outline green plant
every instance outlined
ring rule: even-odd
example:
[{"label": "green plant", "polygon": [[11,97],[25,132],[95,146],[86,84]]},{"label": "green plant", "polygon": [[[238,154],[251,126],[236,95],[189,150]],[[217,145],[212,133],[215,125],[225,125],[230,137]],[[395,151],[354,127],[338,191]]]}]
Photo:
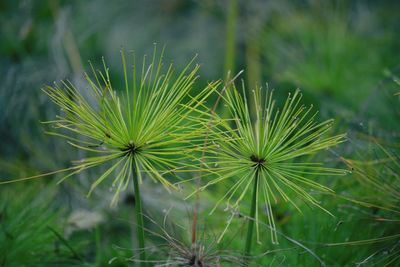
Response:
[{"label": "green plant", "polygon": [[225,58],[224,71],[223,75],[227,82],[230,80],[229,73],[235,71],[236,39],[236,33],[238,10],[238,5],[237,0],[229,0],[228,8],[228,12],[226,20],[225,45]]},{"label": "green plant", "polygon": [[[289,6],[271,20],[260,40],[263,46],[263,53],[271,70],[270,74],[278,81],[293,84],[300,87],[306,92],[312,93],[319,99],[326,99],[326,105],[339,104],[346,104],[342,108],[353,109],[362,103],[368,96],[380,79],[382,70],[386,67],[385,62],[386,55],[382,47],[387,44],[382,42],[382,35],[375,34],[374,29],[377,12],[366,12],[361,9],[353,8],[350,3],[340,3],[333,1],[327,1],[323,3],[318,1],[308,1],[302,5]],[[368,20],[372,27],[360,27]],[[333,103],[332,99],[338,100]]]},{"label": "green plant", "polygon": [[279,196],[299,209],[293,199],[288,195],[289,191],[295,193],[305,201],[326,211],[311,194],[306,191],[305,186],[324,192],[331,192],[332,190],[308,178],[307,175],[340,175],[345,174],[344,170],[325,167],[320,163],[300,162],[301,157],[332,147],[344,141],[345,135],[325,136],[332,126],[333,121],[329,120],[319,123],[315,122],[316,113],[311,114],[312,107],[306,108],[300,104],[301,95],[298,89],[294,94],[289,96],[281,110],[276,110],[272,91],[263,91],[260,87],[253,91],[257,117],[252,120],[246,95],[242,96],[234,86],[224,97],[231,114],[231,120],[221,120],[220,125],[212,128],[215,141],[209,148],[211,154],[207,157],[209,166],[220,165],[216,168],[211,168],[211,175],[217,174],[217,176],[198,189],[203,190],[212,185],[231,179],[233,182],[216,204],[212,212],[223,200],[227,200],[227,206],[237,210],[253,184],[251,201],[250,216],[253,220],[249,220],[245,249],[245,254],[250,255],[254,224],[256,224],[257,239],[259,243],[258,224],[260,203],[265,202],[271,233],[272,242],[277,244],[277,238],[271,203]]},{"label": "green plant", "polygon": [[218,267],[224,264],[230,264],[236,266],[244,266],[244,263],[239,254],[235,253],[231,250],[222,250],[215,240],[215,236],[211,235],[209,229],[202,229],[194,243],[191,240],[192,235],[185,226],[180,225],[176,223],[176,218],[170,218],[173,208],[171,207],[164,216],[162,225],[158,224],[155,220],[148,218],[151,223],[155,226],[155,231],[148,230],[153,237],[159,239],[160,245],[153,250],[159,255],[152,261],[148,261],[154,264],[154,266],[160,266],[205,267]]},{"label": "green plant", "polygon": [[399,207],[400,201],[399,174],[400,168],[399,155],[392,150],[384,147],[376,141],[372,140],[368,147],[374,147],[369,151],[364,151],[359,157],[359,159],[351,159],[343,158],[343,160],[353,173],[353,177],[360,189],[358,192],[354,192],[352,196],[343,195],[342,197],[358,205],[363,211],[368,223],[365,227],[369,225],[374,230],[371,235],[375,235],[368,239],[352,240],[328,245],[333,246],[371,246],[366,256],[358,262],[358,266],[368,265],[369,266],[398,266],[400,262],[400,233],[398,229],[400,212]]},{"label": "green plant", "polygon": [[[168,53],[162,61],[173,59],[176,70],[171,76],[170,85],[174,82],[194,50],[200,54],[198,60],[204,64],[189,96],[185,96],[180,103],[187,103],[207,82],[219,76],[228,86],[231,75],[242,69],[253,128],[257,115],[251,90],[265,78],[277,89],[272,97],[283,106],[288,91],[297,86],[303,89],[301,102],[307,106],[312,103],[319,112],[316,122],[335,117],[335,122],[327,136],[344,132],[348,133],[347,144],[290,160],[286,163],[321,162],[332,168],[344,167],[341,157],[353,173],[343,176],[326,176],[315,173],[303,177],[332,189],[335,193],[322,193],[289,179],[304,189],[325,209],[332,213],[334,217],[298,197],[298,193],[274,179],[301,212],[285,201],[276,188],[271,185],[276,201],[271,197],[271,208],[266,205],[261,185],[258,190],[257,219],[250,217],[254,177],[244,181],[230,201],[230,209],[217,208],[210,217],[205,214],[241,179],[241,174],[217,183],[201,192],[195,203],[182,201],[180,194],[170,194],[161,183],[153,183],[152,174],[141,165],[142,182],[138,181],[144,213],[144,227],[157,232],[151,218],[159,224],[170,206],[176,208],[176,216],[170,219],[174,226],[167,229],[171,242],[145,232],[146,261],[151,267],[153,261],[188,264],[192,251],[198,259],[205,254],[194,249],[203,247],[219,255],[235,255],[240,261],[231,263],[218,262],[223,266],[236,266],[246,258],[251,266],[370,266],[400,266],[399,233],[399,141],[400,87],[391,84],[394,77],[398,80],[400,69],[398,65],[400,46],[398,13],[400,1],[236,1],[18,1],[0,0],[0,78],[0,184],[8,178],[26,177],[36,179],[35,174],[59,170],[48,174],[49,178],[0,186],[0,266],[42,266],[46,265],[125,266],[138,265],[140,260],[136,243],[136,222],[133,177],[129,178],[127,190],[113,182],[124,167],[125,159],[93,190],[90,198],[84,198],[92,183],[125,155],[81,171],[55,188],[54,183],[65,175],[79,170],[80,161],[67,170],[71,160],[106,155],[112,147],[109,143],[91,139],[53,124],[43,125],[36,122],[67,115],[39,89],[44,84],[67,77],[95,111],[105,110],[81,75],[83,61],[106,55],[113,90],[120,100],[122,110],[126,112],[125,80],[120,56],[114,54],[121,46],[132,47],[138,52],[137,81],[141,75],[141,53],[153,49],[147,43],[155,41],[169,43]],[[224,174],[219,166],[228,171],[229,164],[217,154],[221,139],[218,133],[203,134],[183,145],[179,155],[164,155],[166,159],[176,160],[176,167],[153,166],[165,180],[173,185],[180,179],[186,180],[181,189],[189,193]],[[104,222],[71,232],[74,225],[81,226],[87,219],[74,215],[82,211],[101,215]],[[44,128],[76,139],[73,143],[95,150],[106,150],[103,154],[71,146],[62,138],[52,138],[42,133]],[[243,257],[247,227],[250,221],[254,221],[251,256]],[[105,99],[112,101],[110,92],[96,68],[102,69],[101,61],[93,63]],[[268,212],[273,214],[279,245],[271,245]],[[210,97],[205,105],[216,105],[215,111],[222,119],[229,118],[228,109],[213,102],[217,97]],[[205,144],[206,159],[201,159],[202,149],[190,154],[190,143]],[[197,114],[189,114],[180,125],[196,125]],[[224,130],[225,126],[213,120],[209,123],[204,120],[196,129],[206,125]],[[126,53],[127,76],[132,93],[130,55]],[[249,180],[253,180],[239,205],[233,206]],[[304,245],[320,259],[285,238],[280,233]],[[238,133],[234,120],[228,119],[225,123]],[[256,244],[255,232],[258,225],[260,244]],[[115,192],[114,203],[119,207],[108,207]],[[223,237],[220,243],[210,246],[219,236]],[[152,62],[150,51],[145,70]],[[161,68],[161,73],[167,73],[168,65]],[[77,97],[69,96],[71,100],[79,104]],[[194,167],[195,171],[179,174]],[[89,74],[92,81],[97,84],[96,78]],[[69,91],[61,83],[60,90]],[[180,128],[179,134],[189,129]],[[133,172],[129,165],[127,175]]]},{"label": "green plant", "polygon": [[[176,188],[171,182],[163,176],[173,172],[179,172],[188,167],[191,163],[182,164],[186,157],[185,153],[191,150],[195,141],[201,138],[203,129],[201,120],[191,119],[193,114],[217,86],[218,82],[211,83],[195,95],[191,96],[192,89],[197,77],[199,65],[193,66],[193,59],[180,74],[174,73],[174,68],[171,63],[164,73],[163,54],[157,59],[157,51],[155,47],[151,63],[147,63],[144,56],[140,74],[136,63],[132,67],[132,81],[129,80],[124,51],[121,52],[124,75],[125,90],[121,94],[113,88],[108,70],[103,59],[104,72],[96,72],[92,66],[93,78],[84,75],[91,91],[86,92],[69,82],[62,82],[62,87],[58,85],[45,87],[44,92],[62,109],[62,114],[57,119],[46,123],[65,132],[51,132],[50,134],[65,138],[72,146],[95,155],[76,161],[74,166],[57,172],[70,172],[59,181],[88,169],[108,163],[111,165],[92,184],[88,195],[101,183],[115,172],[117,172],[112,184],[115,192],[112,204],[117,204],[119,193],[127,188],[132,176],[135,193],[135,205],[139,246],[141,250],[140,256],[141,262],[145,264],[145,245],[143,225],[143,215],[139,184],[144,173],[155,181],[159,182],[168,190]],[[20,179],[21,180],[36,178],[56,173],[56,172]]]},{"label": "green plant", "polygon": [[[21,185],[17,185],[13,187],[5,187],[0,189],[0,266],[52,266],[56,262],[62,261],[67,262],[71,265],[80,264],[85,264],[82,259],[67,242],[63,242],[59,235],[61,214],[60,210],[56,211],[51,205],[54,198],[54,194],[47,194],[49,186],[44,187],[43,184],[37,184],[27,188]],[[36,193],[39,189],[43,193],[39,195]]]}]

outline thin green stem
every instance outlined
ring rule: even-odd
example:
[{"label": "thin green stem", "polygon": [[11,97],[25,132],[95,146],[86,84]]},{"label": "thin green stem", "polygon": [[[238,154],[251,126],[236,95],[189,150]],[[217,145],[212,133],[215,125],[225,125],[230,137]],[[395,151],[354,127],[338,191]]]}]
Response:
[{"label": "thin green stem", "polygon": [[258,170],[258,168],[255,173],[254,181],[254,185],[252,199],[251,208],[250,212],[248,225],[246,242],[244,256],[246,257],[251,255],[251,250],[252,240],[254,225],[255,218],[257,197],[258,181],[259,177]]},{"label": "thin green stem", "polygon": [[137,235],[139,247],[140,266],[142,267],[146,267],[146,263],[145,246],[144,229],[143,218],[142,205],[139,187],[139,184],[137,172],[135,165],[135,161],[133,159],[132,166],[132,174],[134,187],[135,201],[135,209],[137,225]]},{"label": "thin green stem", "polygon": [[235,41],[236,35],[237,13],[238,5],[237,0],[230,0],[229,3],[227,19],[226,24],[226,41],[225,57],[224,76],[227,83],[231,77],[228,77],[228,72],[234,73],[235,63],[235,47],[236,43]]},{"label": "thin green stem", "polygon": [[100,252],[102,251],[101,240],[101,232],[99,226],[96,226],[95,231],[95,241],[96,251],[95,262],[95,266],[101,266],[101,264],[102,256]]},{"label": "thin green stem", "polygon": [[[261,48],[260,44],[261,26],[262,24],[257,20],[252,19],[254,14],[249,15],[247,11],[247,25],[248,25],[247,29],[249,29],[248,36],[246,39],[246,47],[245,51],[246,67],[247,88],[249,95],[252,100],[251,103],[255,103],[254,95],[251,90],[252,89],[262,85],[261,82],[262,73],[261,75]],[[256,105],[249,105],[250,112],[252,118],[256,118],[257,114]]]}]

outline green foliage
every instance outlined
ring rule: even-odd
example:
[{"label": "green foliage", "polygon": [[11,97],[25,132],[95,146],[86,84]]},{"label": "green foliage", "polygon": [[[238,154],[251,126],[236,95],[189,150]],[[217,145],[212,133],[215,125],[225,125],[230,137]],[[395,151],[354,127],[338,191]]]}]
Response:
[{"label": "green foliage", "polygon": [[294,200],[288,195],[289,191],[296,193],[300,198],[322,209],[324,209],[318,202],[305,188],[310,188],[325,192],[332,192],[328,188],[306,177],[310,175],[323,175],[328,176],[345,174],[343,170],[324,167],[321,163],[301,162],[298,159],[310,154],[332,147],[344,141],[344,134],[329,137],[324,135],[332,128],[332,120],[328,120],[321,123],[315,121],[316,113],[312,114],[312,107],[308,108],[300,104],[301,96],[299,90],[289,96],[281,109],[277,109],[272,92],[257,88],[254,92],[254,104],[257,116],[255,120],[251,118],[248,103],[245,95],[241,96],[236,88],[228,90],[225,98],[232,120],[222,121],[222,126],[212,128],[216,141],[210,148],[212,153],[208,158],[212,165],[217,164],[219,168],[211,168],[212,173],[219,175],[200,188],[201,191],[210,186],[227,180],[232,182],[215,207],[225,199],[229,208],[236,209],[248,193],[250,186],[254,183],[253,200],[256,204],[254,217],[256,224],[257,238],[259,242],[258,227],[259,213],[262,203],[266,205],[268,221],[271,228],[271,237],[273,242],[277,243],[276,229],[272,209],[272,202],[277,202],[278,197],[290,203],[300,210]]},{"label": "green foliage", "polygon": [[300,87],[304,90],[312,93],[319,97],[333,98],[341,103],[345,103],[348,108],[356,109],[367,97],[379,80],[385,67],[385,52],[383,39],[390,38],[383,33],[377,34],[372,27],[364,26],[373,24],[376,18],[374,13],[345,4],[326,2],[311,1],[304,6],[300,6],[295,11],[293,7],[278,14],[266,28],[263,40],[264,54],[273,75],[278,81],[288,82]]},{"label": "green foliage", "polygon": [[43,186],[33,186],[29,189],[19,186],[1,188],[0,195],[0,266],[53,266],[58,262],[67,262],[71,265],[77,264],[81,262],[60,240],[56,233],[62,229],[58,224],[60,212],[54,210],[51,206],[51,194],[45,194],[39,195],[35,192],[39,191],[48,192]]},{"label": "green foliage", "polygon": [[[398,3],[394,1],[193,1],[111,1],[99,0],[77,1],[7,1],[0,2],[0,137],[0,184],[8,184],[0,187],[0,266],[130,266],[139,261],[135,228],[146,231],[147,265],[192,266],[399,266],[399,260],[399,85],[399,72]],[[220,97],[211,95],[220,83],[208,81],[226,77],[229,66],[245,72],[243,94],[227,84]],[[102,223],[70,232],[70,228],[84,223],[86,218],[71,216],[81,209],[103,216]],[[129,56],[121,60],[113,55],[122,46],[153,55],[138,64]],[[107,66],[93,65],[91,74],[80,77],[85,59],[102,57],[107,56]],[[196,195],[195,203],[184,202],[180,197],[169,193],[177,184],[184,185],[178,188]],[[171,228],[161,223],[170,206],[177,208]],[[148,44],[155,41],[168,44],[168,56],[153,50]],[[137,192],[124,191],[135,171],[139,172]],[[40,88],[52,80],[66,81],[44,89],[58,105],[53,105]],[[279,90],[274,91],[251,90],[262,82],[267,81]],[[46,138],[38,121],[53,120],[43,127],[62,139]],[[185,60],[198,51],[202,68]],[[269,99],[276,99],[274,111],[267,122]],[[305,95],[296,92],[286,99],[287,92],[298,85]],[[320,112],[321,124],[308,105],[312,103]],[[342,132],[347,132],[346,144],[333,148],[333,144],[343,140]],[[12,181],[34,180],[45,176],[49,179],[20,184]],[[65,181],[55,189],[50,182],[53,178]],[[132,214],[133,207],[143,203],[139,216]],[[338,176],[344,163],[349,169],[347,176]],[[262,127],[272,129],[270,136],[261,134]],[[220,209],[219,203],[227,201],[227,209]],[[136,226],[144,213],[144,226]],[[270,244],[271,231],[273,240],[279,239],[279,244]],[[162,64],[173,59],[174,66]],[[293,114],[304,121],[291,120]],[[253,229],[256,225],[257,238],[253,238]],[[88,190],[92,194],[90,198],[83,197]],[[225,106],[217,104],[224,97]],[[79,160],[70,165],[70,158]],[[332,124],[327,118],[336,118]]]},{"label": "green foliage", "polygon": [[138,66],[134,63],[132,67],[132,82],[128,75],[124,52],[122,52],[122,59],[124,71],[125,92],[120,97],[118,92],[113,89],[108,70],[104,63],[104,73],[93,70],[94,80],[85,75],[87,82],[90,87],[90,92],[86,93],[67,82],[62,83],[66,90],[57,87],[47,87],[45,91],[64,113],[56,120],[47,122],[56,128],[68,130],[73,135],[68,135],[61,133],[50,133],[68,139],[70,144],[78,148],[98,155],[77,161],[75,166],[69,169],[71,173],[67,175],[63,179],[87,169],[111,162],[111,166],[92,184],[89,194],[102,182],[116,170],[119,170],[112,183],[115,190],[114,205],[117,201],[119,193],[127,188],[131,174],[131,165],[136,168],[141,182],[143,173],[162,184],[167,189],[175,188],[173,184],[164,177],[167,173],[181,171],[182,151],[189,151],[193,145],[188,141],[198,139],[204,131],[201,123],[191,119],[191,114],[210,94],[218,83],[212,83],[199,93],[192,97],[190,96],[199,66],[192,67],[192,61],[181,73],[175,74],[172,63],[163,74],[162,52],[158,61],[156,48],[149,65],[144,58],[140,74],[137,73]]},{"label": "green foliage", "polygon": [[[207,266],[213,267],[224,266],[227,264],[237,266],[245,266],[241,255],[228,248],[224,249],[215,241],[215,236],[205,229],[201,229],[204,227],[199,227],[199,237],[194,243],[190,241],[190,236],[188,231],[186,225],[181,225],[176,223],[177,216],[183,216],[179,213],[172,216],[171,213],[174,213],[172,206],[166,213],[164,217],[157,220],[148,218],[151,223],[155,226],[155,230],[148,230],[149,234],[153,236],[157,241],[153,248],[148,248],[149,251],[154,251],[148,262],[160,266],[198,266],[196,267]],[[133,257],[130,260],[137,263],[137,258]],[[164,223],[157,223],[159,221]]]},{"label": "green foliage", "polygon": [[353,170],[353,176],[362,187],[361,191],[355,194],[351,200],[358,204],[367,208],[366,211],[367,216],[379,230],[377,235],[369,239],[356,240],[343,243],[345,245],[361,245],[372,244],[374,249],[367,254],[360,262],[369,266],[397,266],[400,262],[400,246],[399,248],[400,234],[398,229],[400,212],[399,208],[400,202],[400,180],[399,176],[400,170],[399,155],[393,151],[389,150],[377,143],[373,144],[373,155],[364,154],[360,160],[345,159],[346,164]]}]

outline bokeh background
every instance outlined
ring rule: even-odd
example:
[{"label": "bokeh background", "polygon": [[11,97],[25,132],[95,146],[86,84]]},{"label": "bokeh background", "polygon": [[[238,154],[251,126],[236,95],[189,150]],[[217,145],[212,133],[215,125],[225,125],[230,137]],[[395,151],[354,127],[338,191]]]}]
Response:
[{"label": "bokeh background", "polygon": [[[399,184],[400,112],[398,76],[400,72],[400,1],[292,1],[146,0],[124,1],[89,0],[85,1],[0,0],[0,179],[6,180],[29,176],[68,167],[72,161],[83,156],[64,141],[44,134],[47,128],[40,122],[53,119],[59,112],[42,91],[43,86],[67,78],[78,86],[84,84],[83,72],[89,69],[88,60],[99,68],[104,57],[117,84],[124,80],[119,55],[121,49],[134,50],[137,55],[151,54],[155,44],[166,49],[166,61],[172,61],[181,69],[195,54],[201,66],[199,86],[213,80],[225,79],[229,70],[233,75],[244,69],[238,80],[243,80],[249,90],[259,85],[275,88],[278,101],[284,99],[289,91],[301,87],[305,102],[319,108],[321,120],[332,117],[336,119],[334,132],[348,132],[349,141],[322,156],[329,164],[348,169],[343,159],[351,159],[361,164],[366,176],[351,174],[341,178],[317,179],[337,192],[337,197],[318,195],[321,201],[336,217],[303,205],[303,215],[297,212],[283,202],[276,204],[278,227],[284,237],[278,247],[270,244],[267,230],[263,233],[264,243],[256,247],[261,256],[254,259],[255,266],[400,266],[399,214],[400,192]],[[85,197],[96,171],[80,174],[57,186],[57,175],[27,182],[0,186],[0,266],[133,266],[131,258],[135,253],[135,235],[133,217],[134,196],[127,192],[117,208],[109,208],[112,194],[105,183],[89,199]],[[166,193],[158,184],[143,183],[145,213],[161,225],[167,210],[172,232],[183,240],[188,238],[192,201],[182,201],[182,195]],[[221,232],[229,215],[221,209],[209,217],[207,210],[223,188],[217,188],[202,199],[202,226],[211,240]],[[235,217],[236,232],[232,230],[222,248],[233,254],[241,249],[240,235],[245,221]],[[153,235],[151,258],[168,260],[168,248],[162,247],[162,240]],[[157,231],[158,226],[148,221],[148,228]]]}]

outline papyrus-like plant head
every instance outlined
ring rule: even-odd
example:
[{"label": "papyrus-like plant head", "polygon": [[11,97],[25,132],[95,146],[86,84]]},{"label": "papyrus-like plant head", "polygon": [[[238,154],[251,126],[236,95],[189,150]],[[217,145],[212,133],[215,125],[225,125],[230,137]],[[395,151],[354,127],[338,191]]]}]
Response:
[{"label": "papyrus-like plant head", "polygon": [[90,192],[103,181],[109,177],[114,179],[115,195],[113,203],[117,201],[119,192],[125,189],[129,182],[129,178],[132,174],[132,164],[141,181],[143,172],[169,189],[175,186],[163,176],[166,172],[181,170],[185,150],[191,149],[193,140],[198,139],[202,134],[202,122],[189,119],[197,109],[214,89],[218,83],[212,83],[196,94],[192,93],[197,76],[199,66],[191,61],[182,72],[176,72],[173,65],[163,66],[163,52],[158,56],[155,48],[152,59],[148,63],[145,56],[142,63],[139,67],[134,61],[132,67],[127,67],[124,51],[121,52],[124,75],[124,90],[118,90],[113,87],[109,71],[104,62],[104,72],[96,71],[92,68],[92,77],[85,75],[88,88],[78,88],[69,82],[62,82],[62,85],[48,86],[44,90],[48,96],[62,109],[62,114],[56,120],[47,122],[63,131],[52,134],[68,139],[71,145],[88,152],[90,156],[76,162],[76,166],[70,168],[70,173],[63,179],[87,169],[109,163],[108,169],[100,175],[96,181],[92,184]]},{"label": "papyrus-like plant head", "polygon": [[279,108],[273,98],[273,92],[259,88],[253,91],[254,105],[257,115],[252,119],[244,87],[242,96],[234,85],[223,97],[229,109],[231,118],[212,128],[212,134],[215,141],[209,148],[211,154],[208,158],[208,162],[212,162],[211,166],[218,165],[218,168],[212,168],[212,174],[216,177],[203,186],[200,190],[217,183],[230,181],[231,183],[217,205],[225,199],[230,207],[237,209],[244,198],[253,191],[252,199],[256,204],[255,214],[256,230],[258,239],[258,232],[259,206],[264,203],[271,230],[272,241],[276,243],[277,239],[271,203],[276,202],[279,197],[292,204],[299,209],[292,197],[296,195],[309,203],[323,209],[316,199],[308,192],[307,188],[315,189],[326,192],[331,190],[309,178],[321,175],[341,175],[345,171],[326,167],[317,162],[307,162],[303,157],[331,147],[344,141],[345,134],[331,136],[327,135],[332,125],[332,119],[320,123],[315,121],[317,113],[312,111],[312,107],[308,108],[301,104],[301,94],[298,90],[289,95],[283,106]]}]

